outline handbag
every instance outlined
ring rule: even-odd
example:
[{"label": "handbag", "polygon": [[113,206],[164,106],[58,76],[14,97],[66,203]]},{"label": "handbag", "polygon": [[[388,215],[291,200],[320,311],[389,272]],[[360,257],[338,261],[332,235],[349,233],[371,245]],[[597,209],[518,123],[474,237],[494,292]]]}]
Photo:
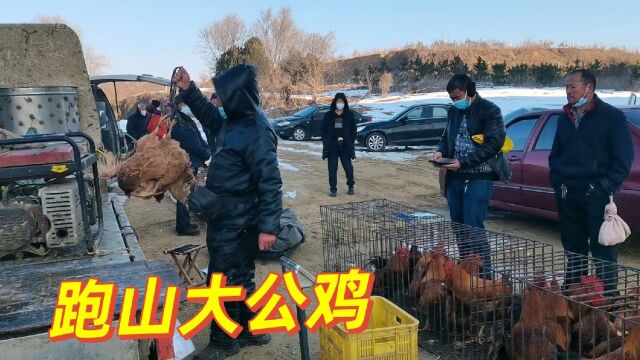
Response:
[{"label": "handbag", "polygon": [[631,234],[630,228],[622,218],[617,213],[617,207],[613,200],[612,194],[609,198],[610,202],[605,207],[604,221],[600,228],[599,237],[599,243],[604,246],[613,246],[624,242]]},{"label": "handbag", "polygon": [[218,195],[209,190],[205,187],[196,187],[189,197],[187,203],[189,210],[209,223],[216,219],[219,214],[220,204],[220,200]]}]

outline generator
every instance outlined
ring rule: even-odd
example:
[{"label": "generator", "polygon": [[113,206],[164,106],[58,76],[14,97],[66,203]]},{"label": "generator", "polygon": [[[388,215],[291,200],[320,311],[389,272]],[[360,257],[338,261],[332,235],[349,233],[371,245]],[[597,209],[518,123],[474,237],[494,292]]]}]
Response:
[{"label": "generator", "polygon": [[102,225],[100,194],[95,146],[91,138],[81,133],[70,133],[63,135],[34,135],[0,141],[0,186],[2,197],[0,201],[0,259],[8,255],[13,255],[20,260],[26,253],[43,256],[64,248],[85,246],[88,253],[94,252]]}]

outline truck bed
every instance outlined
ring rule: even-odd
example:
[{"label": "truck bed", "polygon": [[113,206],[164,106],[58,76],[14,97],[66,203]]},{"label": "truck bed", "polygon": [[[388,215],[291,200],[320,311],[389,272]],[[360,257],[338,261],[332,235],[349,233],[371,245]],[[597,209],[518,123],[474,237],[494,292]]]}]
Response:
[{"label": "truck bed", "polygon": [[[109,200],[103,205],[104,215],[104,228],[97,254],[92,256],[86,255],[81,247],[63,252],[54,257],[33,258],[0,262],[0,339],[46,332],[50,326],[56,302],[59,282],[65,280],[86,280],[93,276],[103,282],[114,282],[119,287],[114,320],[118,318],[125,286],[133,286],[140,290],[140,304],[143,299],[147,276],[156,275],[162,279],[162,295],[168,285],[177,285],[182,287],[182,282],[177,273],[168,262],[159,260],[149,261],[144,258],[136,237],[127,220],[118,197],[110,195]],[[159,302],[159,306],[164,305],[164,295]]]}]

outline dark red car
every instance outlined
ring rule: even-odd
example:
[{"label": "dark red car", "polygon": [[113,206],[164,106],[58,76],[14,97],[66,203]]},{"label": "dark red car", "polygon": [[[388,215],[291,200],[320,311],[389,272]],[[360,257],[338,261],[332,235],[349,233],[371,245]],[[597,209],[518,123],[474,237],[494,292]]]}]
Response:
[{"label": "dark red car", "polygon": [[[557,219],[557,212],[554,192],[550,185],[548,160],[561,110],[541,111],[518,116],[507,124],[507,135],[514,141],[514,149],[506,155],[512,167],[513,177],[511,183],[494,182],[494,191],[491,201],[491,206],[502,209],[552,219]],[[635,156],[630,175],[624,183],[621,190],[614,198],[620,215],[629,225],[633,231],[640,231],[640,212],[638,208],[640,204],[640,107],[620,108],[626,115],[634,146]]]}]

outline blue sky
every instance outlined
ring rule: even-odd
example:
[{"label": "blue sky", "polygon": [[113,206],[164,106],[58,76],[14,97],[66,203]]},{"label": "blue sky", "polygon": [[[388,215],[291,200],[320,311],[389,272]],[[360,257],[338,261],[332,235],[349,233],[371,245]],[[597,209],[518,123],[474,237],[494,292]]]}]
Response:
[{"label": "blue sky", "polygon": [[640,28],[637,24],[639,8],[636,1],[628,0],[597,1],[593,0],[574,1],[544,0],[526,1],[418,0],[321,1],[294,0],[190,0],[174,1],[130,0],[88,1],[71,0],[63,1],[29,0],[3,2],[0,14],[0,23],[32,22],[36,16],[62,16],[82,31],[83,41],[108,57],[110,64],[107,73],[147,73],[168,77],[174,65],[183,65],[195,76],[206,71],[205,63],[197,50],[197,34],[199,29],[231,13],[236,14],[251,24],[262,10],[289,6],[299,27],[309,32],[335,32],[338,54],[352,54],[354,50],[382,49],[417,42],[429,43],[435,40],[497,40],[514,43],[530,40],[549,40],[579,45],[623,46],[635,50],[640,49]]}]

